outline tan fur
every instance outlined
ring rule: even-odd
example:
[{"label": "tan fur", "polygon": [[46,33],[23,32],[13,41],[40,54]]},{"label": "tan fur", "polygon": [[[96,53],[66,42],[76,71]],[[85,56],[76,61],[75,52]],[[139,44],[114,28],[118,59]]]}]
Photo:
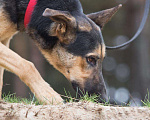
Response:
[{"label": "tan fur", "polygon": [[80,86],[83,90],[84,88],[84,86],[87,78],[89,78],[89,75],[90,77],[92,71],[87,69],[87,64],[86,60],[80,57],[79,56],[76,60],[76,63],[75,61],[74,65],[70,70],[70,78],[73,82],[75,80]]},{"label": "tan fur", "polygon": [[[14,73],[20,77],[20,78],[30,89],[40,101],[48,104],[49,103],[57,104],[62,102],[62,98],[44,81],[39,73],[34,66],[33,63],[29,62],[26,60],[22,58],[17,54],[12,51],[1,43],[0,44],[0,66],[1,66]],[[16,61],[18,62],[13,62]]]},{"label": "tan fur", "polygon": [[[25,60],[15,53],[0,43],[0,66],[1,66],[14,73],[19,76],[22,81],[27,85],[40,101],[47,103],[51,103],[53,101],[55,104],[62,101],[62,99],[42,78],[36,69],[33,64]],[[58,43],[56,47],[51,51],[48,51],[41,49],[42,52],[49,62],[58,70],[62,73],[70,80],[76,80],[77,83],[81,86],[79,87],[84,88],[84,84],[86,79],[89,78],[92,73],[92,71],[86,67],[88,66],[86,61],[85,58],[79,57],[80,56],[75,56],[69,53]],[[6,12],[1,12],[0,16],[2,17],[0,22],[4,24],[5,24],[4,29],[0,29],[0,35],[1,35],[0,39],[2,42],[10,38],[17,32],[16,29],[16,25],[10,22],[7,17],[4,13]],[[102,45],[102,49],[99,45],[92,53],[92,50],[90,54],[96,55],[103,58],[105,54],[105,47],[106,46]],[[80,21],[79,25],[79,29],[85,31],[90,31],[92,28],[90,24],[88,22],[84,21]],[[50,30],[55,30],[56,25],[54,24],[52,25],[53,29]],[[17,61],[17,63],[16,63],[12,61]],[[6,33],[6,31],[10,31]],[[2,87],[2,83],[1,81],[1,85]],[[48,99],[49,101],[45,100]]]},{"label": "tan fur", "polygon": [[[56,47],[54,51],[50,52],[51,51],[47,51],[41,50],[43,54],[47,59],[50,63],[51,64],[65,76],[68,80],[73,81],[71,80],[76,80],[76,82],[77,82],[82,86],[80,87],[84,87],[84,79],[88,77],[89,75],[89,73],[83,69],[86,69],[83,67],[86,61],[84,61],[81,57],[77,56],[73,56],[73,55],[65,51],[65,49],[64,49],[59,46],[60,47]],[[78,80],[80,81],[77,81]]]},{"label": "tan fur", "polygon": [[[1,42],[7,47],[9,47],[9,43],[12,36],[17,32],[16,27],[16,25],[10,22],[6,13],[2,8],[1,6],[0,11],[0,42]],[[3,83],[3,78],[4,68],[2,67],[0,67],[0,100],[1,98]]]},{"label": "tan fur", "polygon": [[90,56],[94,55],[92,56],[97,56],[103,60],[104,56],[105,58],[106,51],[106,47],[104,43],[103,44],[98,46],[94,51],[86,55],[88,56],[92,55]]},{"label": "tan fur", "polygon": [[[59,36],[59,32],[60,32],[61,34],[64,34],[66,32],[66,25],[62,23],[62,24],[58,24],[58,23],[54,22],[51,24],[51,26],[50,26],[49,34],[50,36]],[[62,42],[63,42],[63,39]],[[58,31],[60,31],[58,32]],[[59,30],[60,29],[60,30]]]},{"label": "tan fur", "polygon": [[[84,88],[85,83],[87,79],[91,76],[93,71],[90,69],[88,69],[88,65],[85,58],[83,58],[79,56],[75,56],[70,53],[68,53],[64,48],[63,49],[59,43],[58,43],[52,51],[48,50],[46,50],[40,49],[40,50],[48,61],[68,79],[68,80],[73,81],[75,80],[80,86],[82,88]],[[104,45],[99,45],[95,50],[88,54],[86,55],[89,56],[91,55],[98,56],[102,61],[105,56],[105,45],[103,44]]]},{"label": "tan fur", "polygon": [[77,25],[76,20],[70,13],[66,11],[62,11],[46,8],[46,9],[43,14],[43,16],[50,18],[53,22],[54,22],[56,23],[52,23],[51,27],[52,29],[50,30],[50,34],[52,34],[52,36],[57,36],[61,42],[65,44],[69,44],[74,42],[76,36],[75,35],[76,31],[75,29]]},{"label": "tan fur", "polygon": [[[93,29],[95,29],[99,30],[99,27],[93,23],[93,21],[78,17],[76,19],[72,16],[64,13],[62,13],[64,16],[66,21],[66,17],[68,22],[60,24],[58,20],[60,19],[55,19],[55,14],[57,15],[58,14],[56,10],[50,10],[51,12],[53,11],[54,15],[52,20],[55,21],[50,27],[49,35],[58,37],[60,41],[57,44],[51,51],[49,50],[40,49],[43,54],[52,65],[58,70],[65,75],[66,78],[71,81],[71,82],[75,80],[79,85],[81,89],[83,88],[84,90],[86,80],[90,79],[92,80],[93,73],[93,69],[89,69],[89,65],[87,62],[85,57],[77,56],[72,55],[72,54],[67,52],[65,48],[63,48],[60,44],[60,42],[67,44],[73,43],[76,38],[76,29],[75,29],[77,26],[79,31],[84,31],[89,32]],[[0,9],[0,67],[1,65],[0,72],[0,94],[2,93],[3,77],[2,77],[4,69],[3,68],[7,69],[7,70],[12,72],[20,77],[20,78],[30,89],[40,101],[46,103],[46,104],[54,102],[53,103],[53,104],[62,103],[62,99],[59,94],[54,91],[43,79],[35,67],[32,63],[22,58],[17,54],[5,46],[8,46],[9,41],[13,35],[17,33],[17,25],[11,22],[10,19],[5,11],[1,8]],[[92,55],[98,56],[102,61],[105,55],[105,45],[103,44],[104,45],[99,45],[95,50],[90,52],[87,56]],[[95,76],[96,80],[92,82],[94,83],[98,83],[98,76]],[[75,22],[78,21],[78,24]]]},{"label": "tan fur", "polygon": [[[2,67],[0,67],[0,100],[1,98],[2,91],[3,83],[3,78],[4,68]],[[5,46],[8,47],[9,47],[10,39],[4,41],[2,41]]]},{"label": "tan fur", "polygon": [[[87,68],[88,66],[87,62],[86,62],[85,58],[78,57],[76,60],[76,62],[75,62],[73,67],[72,67],[70,71],[72,72],[69,72],[73,74],[69,76],[72,77],[69,79],[76,80],[77,84],[78,82],[83,89],[85,84],[85,83],[87,79],[93,76],[93,74],[92,76],[93,72],[92,70]],[[86,55],[88,56],[92,55],[96,56],[100,56],[99,57],[101,60],[102,61],[105,56],[105,45],[103,44],[104,45],[99,45],[93,52],[91,51],[92,52]],[[98,84],[98,81],[94,81],[92,82],[97,82]],[[98,78],[95,80],[99,80]]]},{"label": "tan fur", "polygon": [[9,19],[6,12],[1,8],[0,11],[0,67],[0,97],[2,92],[3,79],[2,75],[3,75],[4,68],[11,72],[12,72],[20,77],[20,78],[30,89],[35,95],[38,99],[40,101],[47,104],[57,104],[62,103],[63,100],[62,99],[59,94],[54,91],[42,78],[38,71],[36,69],[34,65],[30,62],[22,58],[17,54],[5,46],[8,46],[9,41],[12,37],[13,35],[17,33],[17,25],[16,25],[9,21]]},{"label": "tan fur", "polygon": [[85,31],[90,32],[92,29],[92,27],[90,23],[85,19],[79,17],[77,18],[78,22],[78,27],[79,31]]},{"label": "tan fur", "polygon": [[73,63],[76,61],[76,57],[71,54],[67,52],[66,51],[65,49],[61,47],[60,43],[58,43],[52,51],[46,50],[41,49],[39,48],[41,52],[42,52],[45,57],[50,63],[51,64],[58,70],[62,73],[68,78],[67,70],[72,67]]},{"label": "tan fur", "polygon": [[105,44],[102,44],[102,58],[104,58],[106,54],[106,48]]},{"label": "tan fur", "polygon": [[6,12],[4,10],[0,9],[0,41],[4,41],[10,39],[10,37],[12,37],[17,31],[17,25],[16,25],[9,21],[9,19]]},{"label": "tan fur", "polygon": [[56,36],[56,29],[58,24],[54,22],[50,25],[49,34],[51,36]]},{"label": "tan fur", "polygon": [[[61,43],[68,45],[74,42],[78,36],[76,35],[77,31],[89,32],[94,29],[98,32],[100,28],[96,25],[103,27],[106,20],[106,22],[113,16],[113,12],[109,16],[107,11],[109,10],[99,13],[87,15],[88,19],[84,16],[72,16],[69,12],[50,9],[48,7],[42,15],[49,18],[53,21],[49,29],[49,36],[56,36],[59,40],[52,50],[42,49],[38,44],[39,49],[51,64],[58,70],[66,76],[71,82],[75,80],[81,89],[85,87],[85,81],[91,81],[87,84],[98,84],[100,81],[100,76],[103,83],[103,77],[98,75],[99,71],[100,65],[105,55],[105,44],[100,45],[84,57],[78,56],[68,53],[66,49],[62,47]],[[0,72],[0,95],[2,91],[3,77],[2,78],[4,68],[10,71],[19,76],[22,81],[27,85],[39,100],[45,103],[50,103],[54,102],[54,104],[62,102],[62,98],[44,81],[35,67],[32,63],[20,57],[19,55],[7,48],[5,42],[11,38],[17,31],[17,25],[11,22],[7,14],[3,9],[1,4],[0,13],[0,67],[1,65]],[[43,42],[39,36],[39,38],[34,36],[36,29],[32,35],[32,28],[26,30],[31,37],[35,38],[39,40],[39,44]],[[87,58],[88,57],[91,55],[93,55],[99,58],[99,59],[92,58],[89,62]],[[99,15],[102,15],[102,20],[97,19]],[[96,65],[95,62],[96,60],[98,60]],[[115,11],[112,9],[108,11]],[[117,7],[113,9],[118,9]]]}]

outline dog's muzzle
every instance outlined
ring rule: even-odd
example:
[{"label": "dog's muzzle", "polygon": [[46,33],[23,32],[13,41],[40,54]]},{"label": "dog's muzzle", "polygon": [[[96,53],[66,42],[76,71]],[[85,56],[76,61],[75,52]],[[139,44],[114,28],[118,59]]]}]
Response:
[{"label": "dog's muzzle", "polygon": [[79,96],[80,97],[81,96],[85,96],[83,95],[87,92],[89,96],[94,95],[100,96],[99,97],[97,102],[102,103],[104,103],[108,101],[107,93],[106,92],[106,88],[104,84],[104,86],[98,85],[98,87],[96,86],[91,87],[89,86],[85,86],[85,88],[81,88],[78,83],[77,84],[74,80],[72,83],[72,86]]}]

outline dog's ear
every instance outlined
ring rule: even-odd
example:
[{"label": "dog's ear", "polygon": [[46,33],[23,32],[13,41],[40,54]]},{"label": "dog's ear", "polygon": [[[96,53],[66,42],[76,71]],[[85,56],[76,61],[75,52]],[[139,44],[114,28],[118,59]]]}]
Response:
[{"label": "dog's ear", "polygon": [[120,8],[123,6],[121,4],[113,8],[104,10],[99,12],[88,14],[87,17],[88,17],[93,21],[94,21],[102,30],[104,26],[110,19],[111,21],[111,19],[113,16],[119,9]]},{"label": "dog's ear", "polygon": [[57,36],[61,42],[65,44],[69,44],[69,43],[74,41],[75,35],[75,29],[77,25],[76,24],[76,20],[69,12],[65,11],[63,11],[55,10],[51,9],[48,8],[44,11],[43,16],[50,18],[50,19],[55,22],[51,25],[51,31],[50,29],[51,33],[49,33],[53,36]]}]

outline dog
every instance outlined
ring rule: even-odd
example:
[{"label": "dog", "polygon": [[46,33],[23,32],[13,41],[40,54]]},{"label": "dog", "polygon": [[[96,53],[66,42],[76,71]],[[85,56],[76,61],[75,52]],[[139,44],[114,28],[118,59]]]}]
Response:
[{"label": "dog", "polygon": [[52,65],[66,77],[71,83],[74,89],[77,90],[78,88],[82,91],[86,91],[90,94],[96,94],[100,95],[100,99],[107,100],[106,88],[102,73],[102,62],[105,56],[105,50],[106,48],[104,42],[101,38],[100,33],[104,26],[112,17],[118,10],[121,6],[120,5],[113,8],[90,14],[86,15],[83,12],[81,4],[79,0],[0,0],[0,67],[0,94],[2,93],[3,79],[3,73],[5,69],[15,74],[29,87],[32,92],[40,102],[47,104],[53,103],[54,104],[62,103],[63,101],[60,95],[51,88],[49,84],[44,81],[40,74],[35,67],[34,64],[24,59],[10,49],[9,48],[9,44],[12,37],[19,32],[26,32],[34,41],[37,46],[48,62]]}]

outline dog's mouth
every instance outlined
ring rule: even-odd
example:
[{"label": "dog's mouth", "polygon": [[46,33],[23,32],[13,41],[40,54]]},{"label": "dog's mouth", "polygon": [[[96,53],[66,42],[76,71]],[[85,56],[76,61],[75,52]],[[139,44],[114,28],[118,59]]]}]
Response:
[{"label": "dog's mouth", "polygon": [[96,97],[96,101],[94,102],[104,103],[108,101],[108,98],[106,94],[100,94],[98,91],[98,90],[94,92],[92,90],[92,92],[87,90],[85,87],[85,89],[81,88],[79,84],[76,82],[74,81],[71,83],[73,88],[77,93],[79,98],[85,96],[83,95],[87,95],[87,93],[89,97],[94,96]]},{"label": "dog's mouth", "polygon": [[82,88],[80,87],[79,83],[78,83],[74,81],[71,82],[73,88],[77,94],[79,98],[85,95],[86,93],[86,91]]}]

